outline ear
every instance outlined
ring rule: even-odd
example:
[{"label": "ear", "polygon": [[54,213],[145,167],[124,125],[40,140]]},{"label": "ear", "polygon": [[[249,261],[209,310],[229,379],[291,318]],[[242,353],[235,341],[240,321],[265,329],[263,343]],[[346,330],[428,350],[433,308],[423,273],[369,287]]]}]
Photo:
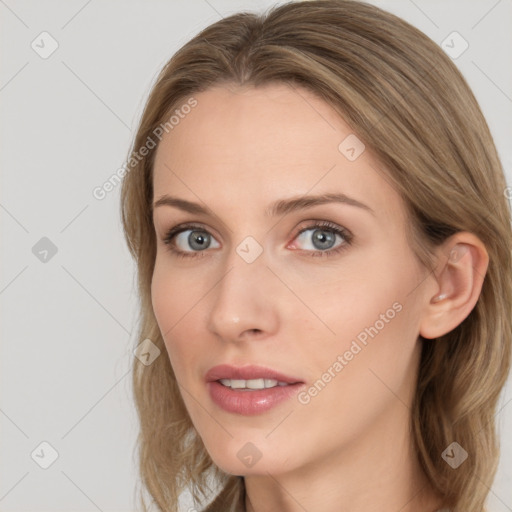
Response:
[{"label": "ear", "polygon": [[[437,250],[438,264],[433,276],[435,280],[425,296],[425,305],[420,325],[420,335],[424,338],[431,339],[439,337],[451,331],[463,322],[473,309],[479,297],[488,266],[489,258],[486,248],[479,238],[468,232],[458,232],[445,241]],[[432,290],[436,291],[433,295]]]}]

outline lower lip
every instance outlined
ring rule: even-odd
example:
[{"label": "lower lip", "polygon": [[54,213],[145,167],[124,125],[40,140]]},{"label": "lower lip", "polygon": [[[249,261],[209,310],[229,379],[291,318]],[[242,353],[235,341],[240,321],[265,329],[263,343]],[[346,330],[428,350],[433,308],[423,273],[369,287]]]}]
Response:
[{"label": "lower lip", "polygon": [[226,411],[244,415],[253,415],[265,412],[271,409],[286,400],[296,395],[304,383],[297,383],[284,386],[277,386],[260,390],[248,390],[232,389],[223,385],[217,381],[207,383],[211,398],[217,405]]}]

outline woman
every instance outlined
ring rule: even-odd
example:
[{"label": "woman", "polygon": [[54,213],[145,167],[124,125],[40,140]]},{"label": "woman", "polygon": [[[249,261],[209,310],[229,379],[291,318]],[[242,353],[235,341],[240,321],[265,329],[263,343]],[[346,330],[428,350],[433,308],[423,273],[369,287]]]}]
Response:
[{"label": "woman", "polygon": [[241,13],[212,24],[182,47],[164,67],[148,99],[130,154],[131,169],[122,182],[122,217],[128,245],[137,265],[141,301],[140,334],[167,355],[147,364],[135,364],[133,385],[140,422],[140,469],[143,481],[159,510],[176,511],[181,493],[190,489],[198,508],[209,502],[208,511],[324,511],[481,512],[497,469],[498,449],[494,419],[497,401],[510,369],[512,288],[510,213],[503,171],[489,130],[475,98],[457,68],[435,43],[404,21],[373,6],[349,0],[322,0],[280,5],[264,15]]}]

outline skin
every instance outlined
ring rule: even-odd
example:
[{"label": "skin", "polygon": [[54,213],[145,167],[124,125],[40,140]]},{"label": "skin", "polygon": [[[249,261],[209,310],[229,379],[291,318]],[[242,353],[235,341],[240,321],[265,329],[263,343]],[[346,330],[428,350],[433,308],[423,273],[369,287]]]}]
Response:
[{"label": "skin", "polygon": [[[471,233],[458,233],[437,249],[438,262],[435,273],[428,272],[416,259],[406,235],[407,218],[403,203],[368,148],[354,161],[349,161],[337,148],[352,131],[330,106],[306,90],[281,84],[254,88],[223,84],[194,95],[199,104],[171,131],[165,134],[157,150],[154,169],[154,201],[167,194],[208,206],[210,214],[192,214],[168,205],[153,208],[157,250],[152,286],[153,309],[189,414],[213,461],[227,473],[245,476],[248,511],[431,512],[443,506],[439,496],[432,491],[415,458],[408,427],[422,342],[417,337],[434,338],[452,330],[468,315],[476,303],[489,260],[484,245]],[[223,411],[209,397],[203,376],[216,364],[261,364],[301,379],[307,391],[351,345],[361,331],[374,324],[396,302],[403,307],[306,405],[294,397],[263,414],[246,416]],[[280,199],[329,192],[343,193],[369,206],[374,212],[346,204],[329,203],[271,218],[263,213],[270,203]],[[186,222],[198,223],[212,237],[210,247],[202,251],[186,242],[189,232],[174,241],[177,249],[196,256],[178,258],[163,241],[168,229]],[[353,236],[350,244],[336,236],[335,246],[345,243],[343,251],[326,257],[314,242],[315,227],[298,236],[299,231],[314,224],[326,220],[348,230]],[[256,260],[248,264],[235,250],[247,236],[252,236],[264,250]],[[261,452],[261,459],[249,469],[236,454],[249,441]],[[431,300],[442,292],[447,298]],[[447,261],[452,248],[456,257]]]}]

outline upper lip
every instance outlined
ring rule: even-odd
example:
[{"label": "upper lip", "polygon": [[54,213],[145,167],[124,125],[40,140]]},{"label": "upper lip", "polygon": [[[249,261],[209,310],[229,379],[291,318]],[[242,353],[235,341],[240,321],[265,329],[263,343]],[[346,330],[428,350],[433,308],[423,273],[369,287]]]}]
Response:
[{"label": "upper lip", "polygon": [[290,384],[302,382],[300,379],[290,376],[284,374],[267,367],[256,365],[249,365],[238,367],[226,364],[222,364],[213,367],[208,370],[205,377],[207,382],[216,381],[222,379],[228,379],[247,380],[263,378],[264,379],[272,379]]}]

